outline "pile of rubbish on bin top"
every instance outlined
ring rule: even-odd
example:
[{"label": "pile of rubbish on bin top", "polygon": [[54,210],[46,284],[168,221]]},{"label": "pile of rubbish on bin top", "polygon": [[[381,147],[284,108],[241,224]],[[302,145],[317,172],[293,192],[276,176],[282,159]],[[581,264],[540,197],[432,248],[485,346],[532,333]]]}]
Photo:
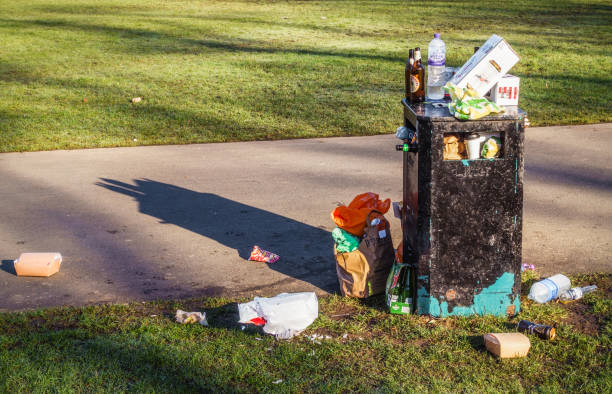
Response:
[{"label": "pile of rubbish on bin top", "polygon": [[504,111],[502,105],[518,105],[518,96],[520,78],[506,73],[520,60],[518,56],[508,43],[501,37],[494,34],[480,47],[476,47],[472,56],[460,68],[446,67],[446,46],[439,33],[434,33],[434,39],[428,44],[427,75],[423,66],[419,47],[409,50],[409,59],[405,71],[406,100],[413,104],[427,101],[434,102],[449,98],[448,109],[455,118],[462,120],[476,120],[493,113],[499,113]]}]

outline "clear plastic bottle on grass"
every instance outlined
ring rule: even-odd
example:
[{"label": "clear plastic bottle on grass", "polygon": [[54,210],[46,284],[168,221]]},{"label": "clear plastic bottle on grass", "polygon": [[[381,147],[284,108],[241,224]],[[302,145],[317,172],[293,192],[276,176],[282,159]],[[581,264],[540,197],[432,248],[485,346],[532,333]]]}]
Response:
[{"label": "clear plastic bottle on grass", "polygon": [[598,288],[595,284],[590,286],[580,287],[575,287],[560,294],[559,299],[562,301],[569,301],[581,299],[585,294],[595,291]]},{"label": "clear plastic bottle on grass", "polygon": [[545,303],[555,299],[562,293],[570,289],[571,283],[570,279],[561,274],[557,274],[548,278],[535,283],[532,286],[529,293],[528,298],[538,303]]}]

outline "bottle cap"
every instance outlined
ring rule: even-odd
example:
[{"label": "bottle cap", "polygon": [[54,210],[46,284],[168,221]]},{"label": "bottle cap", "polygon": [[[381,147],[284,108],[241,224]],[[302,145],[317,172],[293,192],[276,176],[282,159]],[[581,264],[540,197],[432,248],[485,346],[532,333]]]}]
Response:
[{"label": "bottle cap", "polygon": [[434,38],[440,38],[440,33],[434,33]]}]

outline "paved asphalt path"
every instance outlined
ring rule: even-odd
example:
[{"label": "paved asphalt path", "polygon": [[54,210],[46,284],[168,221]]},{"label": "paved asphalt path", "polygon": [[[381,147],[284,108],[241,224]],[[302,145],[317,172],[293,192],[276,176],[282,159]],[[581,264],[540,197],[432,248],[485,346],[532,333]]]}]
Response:
[{"label": "paved asphalt path", "polygon": [[[396,201],[401,199],[401,154],[393,149],[397,141],[393,135],[282,141],[101,149],[0,154],[0,310],[195,296],[275,295],[279,292],[316,290],[319,294],[338,291],[330,232],[334,227],[328,213],[339,203],[347,203],[357,194],[369,190]],[[612,124],[566,127],[530,128],[526,130],[526,155],[523,259],[545,272],[612,271]],[[12,262],[21,252],[60,251],[65,259],[59,273],[49,278],[16,277]],[[253,244],[278,253],[282,258],[273,265],[246,261]],[[400,237],[399,221],[389,214],[396,245]]]}]

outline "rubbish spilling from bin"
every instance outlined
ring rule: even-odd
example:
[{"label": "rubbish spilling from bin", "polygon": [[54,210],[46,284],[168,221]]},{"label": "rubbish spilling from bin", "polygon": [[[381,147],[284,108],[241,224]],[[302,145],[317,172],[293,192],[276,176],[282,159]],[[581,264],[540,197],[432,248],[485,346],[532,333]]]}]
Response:
[{"label": "rubbish spilling from bin", "polygon": [[528,337],[521,333],[489,333],[484,335],[485,346],[488,351],[500,358],[515,358],[528,356],[527,355],[531,345]]},{"label": "rubbish spilling from bin", "polygon": [[[434,101],[433,106],[441,104],[434,102],[445,99],[453,95],[444,86],[450,84],[460,90],[464,88],[470,92],[469,96],[471,100],[489,100],[480,102],[472,102],[472,111],[464,106],[460,106],[465,112],[450,109],[459,119],[466,120],[478,119],[490,113],[500,113],[496,109],[503,105],[518,105],[520,78],[506,73],[521,59],[502,37],[494,34],[480,47],[476,47],[473,55],[459,68],[446,66],[446,45],[440,38],[440,33],[434,33],[434,39],[429,43],[427,73],[427,100]],[[425,72],[420,59],[420,48],[409,49],[409,58],[405,70],[405,82],[406,100],[410,103],[422,103],[425,99]]]},{"label": "rubbish spilling from bin", "polygon": [[189,312],[183,311],[179,309],[176,312],[175,318],[177,323],[186,324],[198,323],[204,326],[208,326],[208,323],[206,319],[206,314],[202,312]]},{"label": "rubbish spilling from bin", "polygon": [[261,249],[259,246],[255,245],[250,255],[249,260],[252,261],[264,262],[272,264],[279,260],[280,256],[271,252]]},{"label": "rubbish spilling from bin", "polygon": [[14,262],[14,267],[18,276],[48,277],[58,272],[62,261],[62,257],[60,253],[22,253]]},{"label": "rubbish spilling from bin", "polygon": [[250,302],[238,304],[239,319],[239,323],[246,324],[253,323],[253,320],[259,318],[265,321],[263,331],[268,334],[273,335],[278,339],[288,339],[298,334],[309,326],[318,316],[318,300],[315,292],[304,292],[300,293],[282,293],[270,298],[262,297],[256,297]]},{"label": "rubbish spilling from bin", "polygon": [[382,202],[375,193],[364,193],[356,196],[348,207],[341,206],[334,209],[331,215],[333,220],[339,227],[332,231],[332,236],[335,242],[334,253],[336,260],[336,269],[341,292],[345,296],[364,298],[383,293],[389,271],[392,266],[394,258],[394,251],[390,231],[390,226],[384,215],[390,208],[390,198]]},{"label": "rubbish spilling from bin", "polygon": [[[390,276],[387,302],[396,312],[409,310],[396,302],[412,303],[413,313],[439,317],[480,315],[515,316],[521,309],[520,293],[521,247],[523,220],[524,128],[525,112],[517,107],[502,108],[486,95],[503,79],[510,83],[513,79],[503,77],[520,59],[503,37],[492,35],[458,70],[446,66],[446,55],[453,50],[451,42],[442,43],[437,33],[431,44],[437,50],[429,54],[427,100],[422,100],[419,91],[422,81],[417,52],[413,50],[413,60],[409,59],[406,71],[406,96],[402,101],[403,125],[395,131],[404,142],[394,148],[402,153],[402,196],[405,212],[401,213],[403,256],[395,263],[404,264],[411,279],[405,280],[409,290],[400,292],[401,288],[393,283],[402,281],[402,265],[397,265]],[[450,100],[440,97],[439,88],[443,84]]]},{"label": "rubbish spilling from bin", "polygon": [[472,56],[455,74],[451,80],[452,83],[460,88],[466,87],[474,90],[479,96],[484,96],[519,60],[518,56],[507,42],[502,37],[493,34]]},{"label": "rubbish spilling from bin", "polygon": [[460,88],[450,82],[445,85],[444,89],[448,92],[451,98],[451,101],[448,106],[450,113],[456,118],[460,120],[475,120],[480,119],[490,114],[496,114],[504,111],[503,107],[501,107],[485,98],[481,97],[475,90],[468,88]]}]

